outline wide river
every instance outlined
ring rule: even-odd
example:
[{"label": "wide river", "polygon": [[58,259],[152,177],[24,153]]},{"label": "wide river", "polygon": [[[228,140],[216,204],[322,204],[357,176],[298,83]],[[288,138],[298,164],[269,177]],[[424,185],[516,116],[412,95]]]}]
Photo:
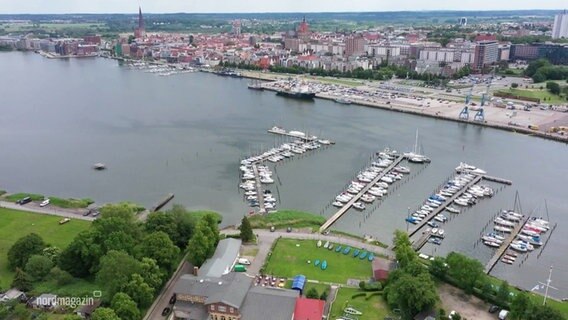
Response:
[{"label": "wide river", "polygon": [[[524,212],[547,217],[558,226],[544,250],[537,250],[513,265],[498,264],[492,273],[528,290],[547,280],[550,265],[554,265],[550,294],[561,299],[568,296],[568,246],[567,208],[568,148],[565,144],[487,128],[351,105],[347,106],[319,99],[310,103],[278,97],[272,92],[248,91],[247,81],[200,73],[182,74],[163,77],[119,66],[116,61],[101,59],[69,60],[48,60],[35,53],[0,53],[0,188],[15,192],[32,192],[65,197],[90,197],[100,203],[128,200],[150,207],[167,193],[175,193],[175,201],[192,209],[211,209],[224,214],[223,226],[236,223],[249,211],[238,188],[240,159],[254,151],[264,150],[282,142],[282,138],[266,132],[274,125],[305,131],[336,141],[336,145],[277,165],[277,183],[270,188],[279,194],[281,208],[299,209],[329,216],[335,211],[328,204],[369,160],[372,153],[387,146],[404,151],[413,148],[417,129],[423,151],[433,160],[429,166],[411,165],[413,172],[406,181],[402,181],[380,206],[376,205],[364,212],[347,212],[333,228],[361,235],[369,234],[389,242],[394,228],[406,229],[405,219],[409,207],[415,209],[432,191],[449,177],[461,160],[484,168],[491,175],[513,180],[513,186],[492,185],[499,191],[493,198],[484,200],[445,224],[446,238],[441,246],[426,245],[421,251],[428,254],[443,254],[457,250],[478,258],[484,263],[489,260],[493,250],[476,243],[489,220],[499,209],[511,208],[518,190]],[[96,173],[91,167],[96,162],[106,162],[108,170]]]}]

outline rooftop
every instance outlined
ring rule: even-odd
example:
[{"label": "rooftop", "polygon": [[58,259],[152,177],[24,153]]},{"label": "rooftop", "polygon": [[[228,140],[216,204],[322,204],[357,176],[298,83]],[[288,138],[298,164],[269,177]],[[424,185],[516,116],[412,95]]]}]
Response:
[{"label": "rooftop", "polygon": [[198,272],[198,276],[203,277],[219,277],[230,272],[239,254],[241,243],[240,239],[227,238],[220,241],[213,256],[202,265]]},{"label": "rooftop", "polygon": [[241,310],[242,319],[251,320],[264,320],[268,319],[275,320],[288,320],[292,319],[297,297],[298,299],[298,292],[294,290],[268,287],[252,287],[249,291]]},{"label": "rooftop", "polygon": [[293,320],[318,320],[322,319],[323,314],[324,310],[325,301],[317,299],[299,298],[296,301]]}]

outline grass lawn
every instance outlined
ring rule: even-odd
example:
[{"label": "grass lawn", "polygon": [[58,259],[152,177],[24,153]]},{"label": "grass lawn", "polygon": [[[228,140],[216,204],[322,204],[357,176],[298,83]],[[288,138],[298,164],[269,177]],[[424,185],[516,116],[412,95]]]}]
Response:
[{"label": "grass lawn", "polygon": [[89,228],[91,222],[80,220],[73,220],[69,223],[63,225],[59,225],[60,217],[25,212],[23,211],[0,208],[0,286],[7,289],[12,281],[13,272],[7,269],[7,253],[15,241],[22,237],[31,233],[35,233],[42,237],[46,243],[56,246],[62,249],[68,245],[77,234]]},{"label": "grass lawn", "polygon": [[[356,318],[360,320],[374,320],[383,319],[390,314],[390,310],[380,295],[373,296],[368,299],[364,296],[353,298],[351,297],[355,294],[364,292],[355,288],[347,288],[343,287],[338,290],[337,295],[332,307],[329,319],[337,319],[343,316],[343,309],[349,306],[363,313]],[[366,294],[369,296],[370,292]]]},{"label": "grass lawn", "polygon": [[[511,88],[507,90],[500,90],[500,92],[508,93],[519,96],[531,98],[536,98],[541,99],[541,103],[564,104],[568,103],[568,101],[561,97],[550,93],[546,89],[542,90],[538,89],[513,89]],[[541,85],[545,88],[546,84],[535,84],[535,88],[539,88]],[[544,101],[544,99],[545,98],[548,100]]]},{"label": "grass lawn", "polygon": [[307,227],[318,228],[325,222],[326,218],[322,216],[300,211],[283,209],[278,211],[278,212],[265,215],[256,215],[249,218],[252,228],[268,228],[271,226],[278,228],[294,227],[298,228]]},{"label": "grass lawn", "polygon": [[[299,274],[303,274],[310,280],[315,280],[334,283],[345,284],[348,279],[355,279],[368,280],[371,276],[371,263],[366,259],[362,260],[358,258],[354,258],[352,254],[353,249],[347,256],[340,252],[335,252],[335,249],[329,250],[323,248],[317,248],[315,240],[279,239],[271,255],[268,259],[264,272],[267,274],[272,274],[277,276],[290,278]],[[326,270],[314,266],[314,261],[318,259],[321,261],[326,260],[328,265]],[[310,265],[306,262],[310,260]]]},{"label": "grass lawn", "polygon": [[40,201],[46,198],[50,198],[50,204],[62,208],[86,208],[95,201],[87,198],[81,199],[74,199],[72,198],[66,199],[55,197],[46,197],[43,195],[39,194],[19,193],[15,193],[17,194],[12,194],[4,197],[4,200],[11,202],[15,202],[21,199],[29,196],[33,201]]},{"label": "grass lawn", "polygon": [[[304,297],[308,291],[312,288],[315,288],[318,292],[321,295],[324,291],[328,291],[329,294],[330,286],[322,283],[318,283],[306,282],[303,293]],[[292,284],[292,280],[290,279],[291,280],[287,280],[285,284],[285,288],[291,289]]]},{"label": "grass lawn", "polygon": [[90,297],[93,295],[93,291],[102,290],[100,286],[94,283],[94,281],[89,281],[82,279],[75,278],[72,283],[66,285],[60,286],[54,281],[49,280],[38,283],[34,283],[34,286],[32,292],[39,295],[41,293],[50,293],[55,294],[60,296],[73,297],[82,297],[86,296]]},{"label": "grass lawn", "polygon": [[363,80],[356,79],[358,80],[353,80],[346,78],[342,78],[324,77],[312,76],[306,75],[306,78],[316,80],[321,82],[335,84],[349,86],[361,86],[363,81]]}]

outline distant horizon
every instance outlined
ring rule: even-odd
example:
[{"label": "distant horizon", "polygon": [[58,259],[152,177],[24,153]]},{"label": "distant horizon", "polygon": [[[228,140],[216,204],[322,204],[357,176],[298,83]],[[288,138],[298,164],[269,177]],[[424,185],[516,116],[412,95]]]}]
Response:
[{"label": "distant horizon", "polygon": [[55,1],[35,0],[0,0],[0,14],[127,14],[137,12],[138,6],[141,6],[144,12],[157,14],[180,13],[211,14],[284,13],[352,13],[375,12],[421,12],[444,11],[513,11],[556,10],[561,11],[567,8],[566,0],[548,0],[537,3],[533,0],[517,0],[513,3],[490,0],[462,0],[458,2],[448,2],[444,0],[431,0],[427,2],[420,0],[401,0],[390,2],[371,0],[352,0],[348,1],[330,0],[299,0],[277,1],[255,0],[226,0],[204,1],[170,0],[166,1],[152,0],[112,0],[59,0]]},{"label": "distant horizon", "polygon": [[[156,15],[176,14],[215,15],[227,15],[234,14],[238,15],[245,14],[297,14],[301,15],[306,14],[339,14],[344,13],[351,14],[355,14],[359,13],[363,14],[368,13],[401,13],[405,12],[414,13],[441,12],[496,12],[529,12],[558,11],[556,12],[561,13],[567,9],[546,9],[540,8],[534,9],[449,9],[417,10],[404,10],[362,11],[273,11],[227,12],[187,12],[183,11],[175,12],[155,12],[145,11],[143,6],[141,8],[143,14]],[[0,12],[0,16],[15,15],[138,15],[138,6],[135,11],[129,12],[54,12],[32,13],[16,12],[14,13]]]}]

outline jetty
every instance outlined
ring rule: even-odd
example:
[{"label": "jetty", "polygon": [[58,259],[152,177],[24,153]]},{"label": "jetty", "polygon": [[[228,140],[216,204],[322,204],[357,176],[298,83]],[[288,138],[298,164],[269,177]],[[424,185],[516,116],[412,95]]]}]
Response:
[{"label": "jetty", "polygon": [[512,181],[510,180],[504,179],[502,178],[485,175],[484,175],[481,177],[485,180],[500,183],[508,185],[512,185]]},{"label": "jetty", "polygon": [[264,214],[262,213],[266,213],[266,211],[264,201],[264,195],[261,180],[260,182],[260,177],[258,169],[256,163],[252,163],[252,168],[254,173],[256,186],[256,190],[259,204],[259,213]]},{"label": "jetty", "polygon": [[430,221],[437,215],[444,211],[446,207],[450,205],[454,200],[458,198],[464,193],[472,186],[477,183],[482,179],[482,175],[478,175],[452,196],[445,201],[437,208],[436,208],[418,224],[415,229],[409,232],[409,237],[411,237],[415,234]]},{"label": "jetty", "polygon": [[151,208],[150,212],[155,212],[159,210],[172,200],[174,198],[174,194],[172,193],[170,193],[160,200]]},{"label": "jetty", "polygon": [[294,138],[301,140],[305,142],[309,142],[314,141],[318,139],[316,136],[310,136],[298,131],[286,131],[285,129],[277,127],[273,127],[273,128],[266,130],[270,133],[278,135],[286,136]]},{"label": "jetty", "polygon": [[356,195],[334,214],[320,227],[319,232],[322,233],[328,229],[332,225],[343,215],[351,208],[353,204],[359,200],[371,188],[383,177],[387,174],[394,168],[400,164],[406,157],[403,155],[399,155],[388,167],[383,170],[369,183]]},{"label": "jetty", "polygon": [[530,218],[527,216],[522,222],[517,224],[513,229],[510,235],[505,239],[500,247],[496,249],[495,253],[485,266],[485,273],[488,274],[490,273],[506,251],[508,250],[511,243],[517,236],[528,220]]},{"label": "jetty", "polygon": [[433,233],[432,230],[428,230],[424,232],[423,232],[422,236],[416,241],[412,243],[412,248],[416,251],[420,250],[428,241],[431,237],[444,238],[444,236],[438,233]]}]

